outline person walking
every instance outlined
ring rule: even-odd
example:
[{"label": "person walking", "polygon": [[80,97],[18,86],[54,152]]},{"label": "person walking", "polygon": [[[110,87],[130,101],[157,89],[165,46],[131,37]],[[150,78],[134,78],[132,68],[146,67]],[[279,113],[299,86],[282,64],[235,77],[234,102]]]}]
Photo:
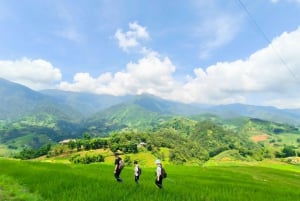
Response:
[{"label": "person walking", "polygon": [[121,172],[124,165],[122,164],[124,163],[120,157],[118,153],[113,154],[115,155],[115,163],[114,174],[115,178],[118,182],[122,182],[122,179],[120,177]]},{"label": "person walking", "polygon": [[134,179],[137,185],[139,183],[139,179],[141,172],[141,168],[139,166],[138,161],[135,160],[134,163]]},{"label": "person walking", "polygon": [[156,175],[155,182],[156,186],[160,189],[162,189],[163,186],[162,185],[163,176],[162,175],[162,165],[160,160],[158,158],[155,162],[157,166],[156,171]]}]

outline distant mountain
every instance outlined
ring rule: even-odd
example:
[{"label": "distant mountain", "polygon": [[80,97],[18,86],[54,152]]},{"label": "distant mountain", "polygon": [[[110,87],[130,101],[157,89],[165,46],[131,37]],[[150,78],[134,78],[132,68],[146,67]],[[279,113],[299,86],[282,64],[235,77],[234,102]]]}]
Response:
[{"label": "distant mountain", "polygon": [[143,108],[152,112],[155,112],[163,114],[174,115],[188,115],[197,114],[203,111],[204,108],[207,108],[202,105],[200,105],[186,104],[172,101],[159,98],[155,96],[146,94],[142,94],[144,95],[138,95],[133,98],[130,102],[133,104],[138,105]]},{"label": "distant mountain", "polygon": [[132,97],[130,96],[122,96],[102,95],[98,95],[89,93],[73,92],[64,91],[58,90],[44,90],[39,92],[43,93],[41,94],[47,95],[52,97],[60,103],[72,107],[72,108],[77,110],[86,117],[87,117],[94,114],[99,111],[110,107],[111,106],[118,104],[130,99]]},{"label": "distant mountain", "polygon": [[224,105],[214,106],[206,109],[205,111],[208,113],[214,114],[220,117],[224,118],[228,118],[245,117],[256,118],[279,123],[284,123],[296,125],[300,125],[300,110],[294,109],[296,110],[286,109],[279,109],[274,107],[266,106],[258,106],[239,104],[230,104],[228,105]]},{"label": "distant mountain", "polygon": [[[116,119],[127,121],[126,125],[129,125],[134,116],[138,119],[140,115],[143,116],[148,113],[148,117],[170,115],[187,116],[208,114],[219,116],[226,119],[244,117],[256,118],[281,123],[286,123],[296,125],[300,125],[300,109],[292,110],[285,110],[272,107],[258,106],[239,104],[235,104],[212,106],[205,105],[187,104],[177,102],[163,99],[150,95],[145,94],[134,96],[133,95],[125,96],[98,95],[94,94],[75,92],[69,92],[57,90],[45,90],[38,92],[21,85],[0,78],[0,120],[14,119],[37,113],[51,113],[58,118],[63,120],[80,119],[86,119],[86,122],[92,119]],[[146,115],[142,119],[146,118]]]},{"label": "distant mountain", "polygon": [[0,78],[0,120],[16,120],[28,115],[34,115],[42,113],[52,114],[60,119],[76,119],[81,117],[81,114],[77,111],[66,105],[59,103],[49,96],[44,95],[38,92],[32,90],[22,85],[8,81],[4,79]]}]

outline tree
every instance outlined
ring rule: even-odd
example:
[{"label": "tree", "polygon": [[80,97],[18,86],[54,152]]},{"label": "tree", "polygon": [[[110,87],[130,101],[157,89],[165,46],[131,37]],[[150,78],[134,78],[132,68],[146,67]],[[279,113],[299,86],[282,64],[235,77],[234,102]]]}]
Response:
[{"label": "tree", "polygon": [[124,159],[125,164],[129,166],[131,166],[132,165],[132,161],[129,155],[128,157],[127,154]]},{"label": "tree", "polygon": [[72,151],[76,146],[76,142],[74,140],[70,140],[68,143],[68,149],[69,147]]},{"label": "tree", "polygon": [[286,146],[282,149],[282,153],[283,153],[285,157],[296,156],[296,152],[294,147],[292,146]]}]

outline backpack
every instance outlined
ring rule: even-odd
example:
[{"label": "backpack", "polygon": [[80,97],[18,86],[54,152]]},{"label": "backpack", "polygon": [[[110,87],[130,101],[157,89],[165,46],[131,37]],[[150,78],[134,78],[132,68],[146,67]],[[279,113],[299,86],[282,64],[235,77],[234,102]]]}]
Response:
[{"label": "backpack", "polygon": [[161,168],[161,174],[162,178],[167,178],[167,173],[164,168]]},{"label": "backpack", "polygon": [[138,168],[138,175],[141,175],[142,171],[142,170],[139,166]]},{"label": "backpack", "polygon": [[121,170],[124,168],[125,164],[123,160],[122,159],[119,161],[119,166],[117,167]]}]

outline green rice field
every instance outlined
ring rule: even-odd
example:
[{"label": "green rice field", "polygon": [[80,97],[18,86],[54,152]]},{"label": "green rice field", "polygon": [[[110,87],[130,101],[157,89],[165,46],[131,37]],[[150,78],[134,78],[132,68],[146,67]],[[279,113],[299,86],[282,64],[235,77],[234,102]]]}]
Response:
[{"label": "green rice field", "polygon": [[29,201],[143,201],[156,201],[160,200],[169,201],[258,201],[295,201],[300,200],[300,167],[294,167],[273,168],[250,165],[238,166],[240,165],[212,166],[199,167],[191,166],[166,166],[168,177],[163,181],[164,189],[159,189],[154,185],[155,173],[155,167],[142,168],[142,173],[139,184],[136,184],[133,179],[133,167],[126,167],[123,171],[121,175],[123,182],[119,183],[114,180],[113,173],[113,165],[96,163],[98,164],[81,165],[28,161],[23,161],[4,159],[0,159],[0,200]]}]

